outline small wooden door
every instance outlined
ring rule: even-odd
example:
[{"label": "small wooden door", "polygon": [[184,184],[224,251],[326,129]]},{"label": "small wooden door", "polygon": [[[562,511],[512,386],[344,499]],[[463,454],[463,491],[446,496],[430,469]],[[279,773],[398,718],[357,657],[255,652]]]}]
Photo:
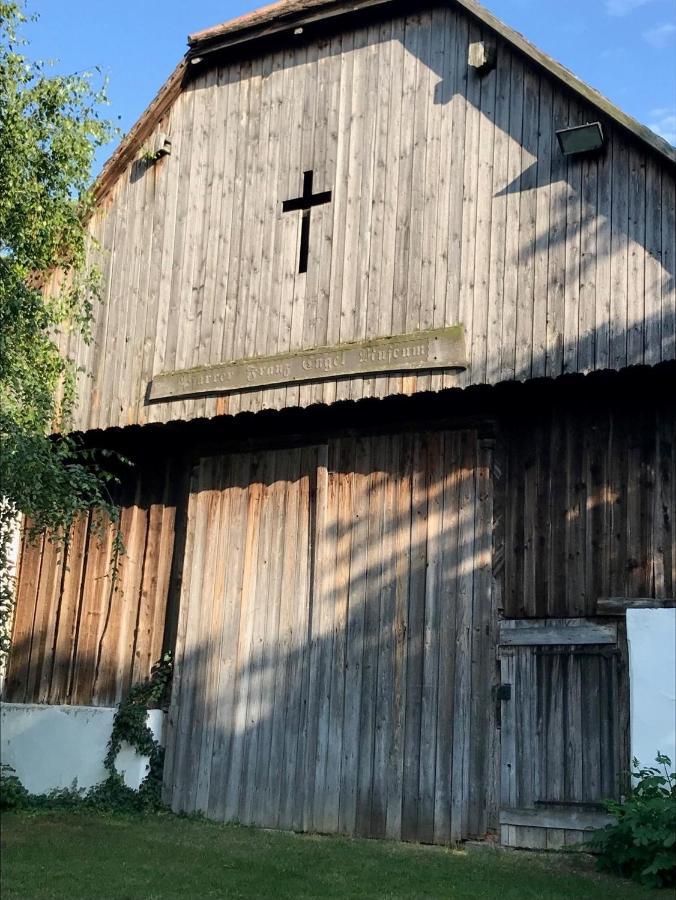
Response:
[{"label": "small wooden door", "polygon": [[624,629],[617,622],[579,619],[503,620],[500,630],[501,685],[499,691],[501,740],[501,787],[500,820],[503,845],[552,849],[586,840],[589,830],[609,822],[601,801],[620,796],[628,768],[628,718],[629,702]]}]

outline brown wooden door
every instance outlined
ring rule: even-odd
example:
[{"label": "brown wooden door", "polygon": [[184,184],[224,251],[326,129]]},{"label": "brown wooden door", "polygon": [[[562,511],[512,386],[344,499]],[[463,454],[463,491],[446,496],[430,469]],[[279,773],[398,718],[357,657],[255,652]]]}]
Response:
[{"label": "brown wooden door", "polygon": [[491,753],[494,731],[492,692],[495,668],[495,641],[491,586],[492,514],[488,451],[473,431],[343,438],[305,449],[278,449],[201,460],[195,471],[191,497],[165,783],[174,810],[201,810],[211,817],[276,827],[443,842],[486,832],[497,773]]},{"label": "brown wooden door", "polygon": [[587,839],[589,829],[609,822],[601,801],[619,796],[628,767],[628,685],[624,631],[616,622],[576,619],[503,620],[500,632],[501,684],[500,692],[501,756],[501,838],[504,845],[555,848]]}]

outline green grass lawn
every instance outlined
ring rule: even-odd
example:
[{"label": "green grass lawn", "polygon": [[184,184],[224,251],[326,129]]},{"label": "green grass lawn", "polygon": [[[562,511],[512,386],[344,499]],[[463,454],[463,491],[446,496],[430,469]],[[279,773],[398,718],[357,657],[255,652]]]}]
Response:
[{"label": "green grass lawn", "polygon": [[596,874],[588,857],[582,855],[456,850],[362,840],[280,833],[169,816],[125,817],[68,812],[6,813],[2,820],[2,898],[41,900],[45,898],[139,900],[158,898],[342,898],[493,898],[523,900],[530,898],[615,898],[661,898],[666,892],[648,891],[630,883]]}]

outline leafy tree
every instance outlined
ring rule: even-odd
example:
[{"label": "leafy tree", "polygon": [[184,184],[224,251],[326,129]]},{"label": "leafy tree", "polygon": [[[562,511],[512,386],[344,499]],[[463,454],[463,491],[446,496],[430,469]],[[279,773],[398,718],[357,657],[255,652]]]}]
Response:
[{"label": "leafy tree", "polygon": [[[74,400],[75,371],[72,362],[62,357],[53,338],[57,329],[76,328],[85,335],[97,289],[97,273],[86,263],[89,239],[86,224],[92,201],[88,189],[94,151],[111,136],[110,124],[99,115],[105,93],[94,88],[91,73],[66,76],[52,74],[43,64],[30,61],[23,53],[26,43],[19,32],[27,21],[22,2],[0,2],[0,661],[8,650],[12,587],[6,564],[11,532],[18,512],[29,517],[36,533],[46,529],[55,535],[65,535],[76,514],[92,506],[112,511],[107,488],[109,478],[101,463],[68,428]],[[53,272],[62,272],[59,289],[43,288]]]}]

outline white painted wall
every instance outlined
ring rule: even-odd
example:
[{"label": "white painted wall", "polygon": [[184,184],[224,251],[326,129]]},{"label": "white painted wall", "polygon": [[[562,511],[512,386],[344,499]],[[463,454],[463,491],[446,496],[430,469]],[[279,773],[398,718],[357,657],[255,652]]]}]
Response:
[{"label": "white painted wall", "polygon": [[[2,763],[10,765],[29,792],[39,794],[55,789],[70,788],[75,784],[77,788],[87,789],[107,778],[103,763],[116,709],[78,706],[55,706],[34,704],[2,703],[0,707],[0,758]],[[148,770],[148,757],[141,757],[128,745],[123,744],[116,765],[128,786],[137,790]],[[148,723],[156,739],[163,743],[165,714],[160,710],[150,710],[148,716]]]},{"label": "white painted wall", "polygon": [[676,769],[676,609],[629,609],[626,615],[629,648],[630,690],[631,751],[643,766],[652,765],[657,751],[669,756]]}]

